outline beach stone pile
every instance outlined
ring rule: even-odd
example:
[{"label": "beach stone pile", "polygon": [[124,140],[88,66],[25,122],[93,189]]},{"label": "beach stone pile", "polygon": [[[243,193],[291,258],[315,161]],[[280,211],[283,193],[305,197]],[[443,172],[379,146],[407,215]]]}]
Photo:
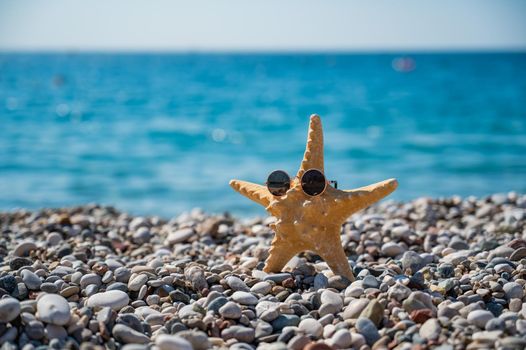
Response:
[{"label": "beach stone pile", "polygon": [[319,257],[308,252],[293,258],[281,273],[269,274],[262,271],[273,235],[268,225],[274,221],[273,217],[239,220],[227,215],[208,215],[197,209],[167,221],[157,217],[135,217],[108,207],[93,205],[65,209],[21,210],[0,214],[0,349],[118,349],[133,350],[210,349],[361,349],[526,349],[526,196],[509,193],[480,198],[417,199],[408,203],[383,202],[350,218],[342,228],[342,242],[356,277],[354,282],[333,274]]}]

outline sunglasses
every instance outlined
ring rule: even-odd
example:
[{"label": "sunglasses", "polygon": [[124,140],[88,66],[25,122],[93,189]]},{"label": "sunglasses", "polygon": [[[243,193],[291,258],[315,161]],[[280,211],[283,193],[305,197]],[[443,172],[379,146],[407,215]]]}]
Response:
[{"label": "sunglasses", "polygon": [[[334,187],[337,188],[337,181],[327,181],[323,173],[316,169],[310,169],[304,172],[300,180],[301,186],[304,193],[310,196],[316,196],[322,194],[326,189],[329,184],[334,184]],[[270,193],[276,196],[282,196],[291,188],[291,178],[284,170],[275,170],[267,177],[266,185]]]}]

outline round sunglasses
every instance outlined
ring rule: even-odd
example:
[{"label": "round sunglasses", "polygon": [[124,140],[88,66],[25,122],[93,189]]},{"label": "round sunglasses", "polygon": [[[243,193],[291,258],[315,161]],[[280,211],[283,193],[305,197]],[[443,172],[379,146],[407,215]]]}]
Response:
[{"label": "round sunglasses", "polygon": [[[334,184],[334,187],[337,188],[337,181],[327,181],[323,173],[317,169],[310,169],[304,172],[300,180],[301,186],[304,193],[310,196],[316,196],[322,194],[326,189],[329,184]],[[267,177],[266,185],[270,193],[276,196],[282,196],[291,188],[291,178],[284,170],[275,170]]]}]

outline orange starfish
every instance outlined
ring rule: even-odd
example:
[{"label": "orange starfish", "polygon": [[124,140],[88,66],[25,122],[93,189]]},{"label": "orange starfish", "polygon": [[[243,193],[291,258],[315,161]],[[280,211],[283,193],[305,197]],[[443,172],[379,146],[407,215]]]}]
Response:
[{"label": "orange starfish", "polygon": [[323,135],[320,117],[313,114],[310,118],[310,123],[306,148],[300,168],[296,176],[292,181],[290,189],[282,196],[275,196],[270,193],[266,186],[238,180],[231,180],[230,184],[232,188],[248,198],[264,206],[269,213],[278,219],[271,227],[276,233],[271,245],[264,269],[265,272],[279,272],[293,256],[304,251],[312,251],[319,255],[326,262],[333,272],[354,281],[354,277],[340,239],[341,227],[348,217],[354,213],[371,205],[394,191],[398,185],[396,179],[391,179],[353,190],[340,190],[328,185],[326,189],[322,194],[315,196],[309,196],[303,192],[300,179],[306,170],[313,169],[324,171],[323,148]]}]

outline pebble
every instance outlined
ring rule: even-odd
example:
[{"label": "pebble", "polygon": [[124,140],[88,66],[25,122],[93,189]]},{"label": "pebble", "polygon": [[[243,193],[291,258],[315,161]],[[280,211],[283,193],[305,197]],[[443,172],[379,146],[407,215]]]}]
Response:
[{"label": "pebble", "polygon": [[55,294],[45,294],[38,298],[37,303],[37,307],[38,317],[42,322],[58,325],[65,325],[69,322],[70,318],[70,307],[66,299],[59,295]]},{"label": "pebble", "polygon": [[150,342],[150,339],[145,335],[123,324],[116,324],[113,328],[112,333],[116,340],[121,342],[125,344],[131,343],[146,344]]},{"label": "pebble", "polygon": [[223,330],[221,334],[222,338],[226,340],[234,338],[241,342],[250,343],[255,339],[255,331],[253,328],[241,326],[235,325],[237,326],[232,326]]},{"label": "pebble", "polygon": [[138,275],[132,279],[129,280],[128,286],[128,290],[133,291],[139,291],[142,286],[145,285],[148,280],[148,276],[144,274],[140,274]]},{"label": "pebble", "polygon": [[442,329],[440,324],[438,320],[434,318],[430,318],[422,324],[419,331],[419,335],[424,339],[431,340],[437,340],[440,335]]},{"label": "pebble", "polygon": [[29,270],[26,269],[21,272],[22,280],[28,289],[33,290],[39,290],[41,286],[42,282],[40,278],[33,272]]},{"label": "pebble", "polygon": [[7,323],[12,321],[18,317],[21,311],[20,302],[14,298],[9,297],[0,299],[0,323]]},{"label": "pebble", "polygon": [[109,307],[116,311],[120,310],[128,304],[130,300],[128,294],[124,292],[117,290],[114,290],[96,294],[89,297],[86,305],[89,307],[98,308]]},{"label": "pebble", "polygon": [[484,310],[476,310],[472,311],[468,314],[467,319],[470,323],[478,327],[478,328],[485,329],[486,325],[490,320],[494,318],[494,316],[490,311]]},{"label": "pebble", "polygon": [[504,284],[503,289],[505,294],[508,299],[517,298],[522,299],[524,295],[524,291],[523,287],[519,284],[515,282],[509,282]]},{"label": "pebble", "polygon": [[356,322],[355,326],[357,331],[365,338],[366,343],[371,347],[380,337],[378,330],[372,321],[366,318],[359,318]]},{"label": "pebble", "polygon": [[239,278],[235,276],[229,276],[226,280],[227,285],[233,290],[236,291],[240,291],[249,292],[250,288]]},{"label": "pebble", "polygon": [[255,305],[258,303],[258,299],[252,294],[248,292],[238,291],[237,291],[233,293],[232,298],[235,301],[241,304],[246,305]]},{"label": "pebble", "polygon": [[269,283],[265,281],[262,281],[255,284],[250,288],[250,292],[258,294],[266,295],[267,294],[271,291],[272,287],[273,286]]},{"label": "pebble", "polygon": [[346,349],[351,347],[352,341],[352,336],[348,329],[338,329],[332,336],[330,340],[330,345],[339,349]]},{"label": "pebble", "polygon": [[162,334],[156,337],[155,342],[156,346],[161,350],[193,350],[192,344],[185,339],[175,335]]},{"label": "pebble", "polygon": [[33,242],[28,241],[25,241],[21,242],[15,247],[13,251],[13,255],[19,257],[29,256],[29,253],[37,249],[37,245]]},{"label": "pebble", "polygon": [[395,257],[405,252],[405,250],[400,244],[393,242],[387,242],[382,245],[381,249],[381,253],[386,256],[391,257]]},{"label": "pebble", "polygon": [[320,323],[320,322],[316,320],[311,318],[308,318],[303,320],[299,323],[298,328],[303,331],[307,334],[312,336],[315,338],[320,338],[323,332],[323,327]]},{"label": "pebble", "polygon": [[228,302],[219,308],[219,313],[222,317],[230,319],[238,319],[242,316],[242,311],[239,305],[233,302]]}]

